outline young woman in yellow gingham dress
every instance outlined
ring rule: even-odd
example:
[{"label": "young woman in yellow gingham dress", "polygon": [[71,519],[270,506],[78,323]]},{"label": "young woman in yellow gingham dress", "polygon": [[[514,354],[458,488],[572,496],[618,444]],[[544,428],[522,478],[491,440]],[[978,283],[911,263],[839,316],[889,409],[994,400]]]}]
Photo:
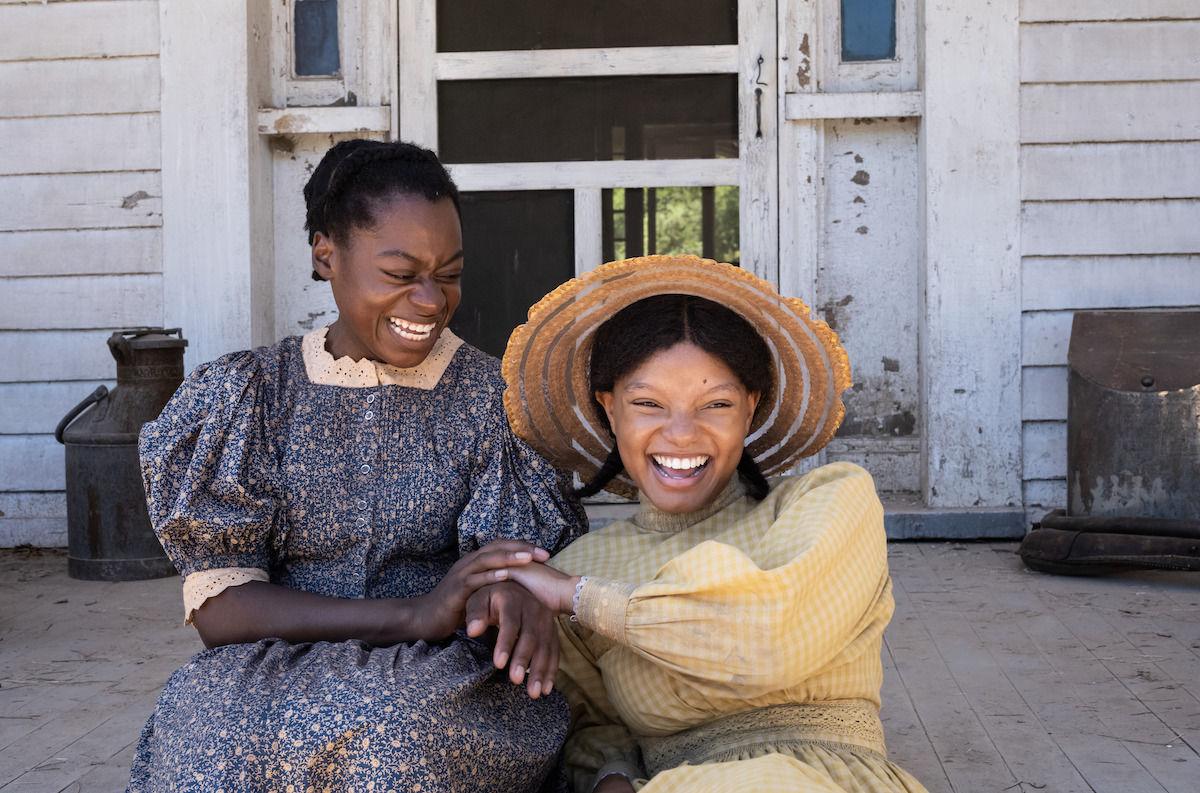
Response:
[{"label": "young woman in yellow gingham dress", "polygon": [[[591,479],[584,496],[603,488],[642,495],[638,515],[583,536],[547,563],[508,572],[560,613],[560,687],[571,705],[572,725],[564,755],[575,791],[778,791],[924,793],[921,784],[887,759],[879,713],[882,633],[894,610],[881,508],[869,473],[849,463],[829,464],[804,475],[765,479],[756,458],[771,472],[788,469],[826,443],[841,420],[840,392],[850,384],[845,354],[832,331],[797,301],[784,301],[767,285],[730,266],[700,260],[659,257],[607,265],[549,295],[514,335],[505,359],[506,403],[514,430],[550,459]],[[566,349],[589,364],[588,377],[555,382],[556,357]],[[603,466],[589,442],[612,444]]]}]

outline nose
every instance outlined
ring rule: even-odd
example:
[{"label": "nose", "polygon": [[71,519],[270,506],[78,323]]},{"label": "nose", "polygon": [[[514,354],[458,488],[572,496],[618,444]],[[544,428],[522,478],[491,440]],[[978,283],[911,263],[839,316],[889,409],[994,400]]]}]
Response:
[{"label": "nose", "polygon": [[670,412],[662,431],[663,438],[676,445],[683,446],[696,437],[698,430],[698,425],[694,415],[691,411],[678,410]]},{"label": "nose", "polygon": [[439,286],[433,278],[421,278],[416,282],[415,287],[409,294],[409,299],[417,310],[428,317],[440,313],[445,304],[445,298]]}]

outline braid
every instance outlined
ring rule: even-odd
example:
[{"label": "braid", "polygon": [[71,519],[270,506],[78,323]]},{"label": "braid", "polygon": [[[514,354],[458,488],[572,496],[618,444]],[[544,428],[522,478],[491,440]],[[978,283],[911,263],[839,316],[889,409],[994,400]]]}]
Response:
[{"label": "braid", "polygon": [[[459,211],[458,190],[446,170],[433,152],[410,143],[357,139],[341,142],[330,149],[315,169],[303,192],[306,203],[306,226],[311,246],[318,231],[341,243],[352,229],[372,228],[376,222],[377,212],[382,203],[398,195],[419,195],[432,203],[448,197]],[[325,280],[314,271],[312,279]]]},{"label": "braid", "polygon": [[763,500],[770,491],[770,485],[753,458],[747,450],[743,449],[743,453],[739,462],[737,469],[745,481],[748,495],[757,501]]},{"label": "braid", "polygon": [[618,449],[615,444],[604,463],[591,482],[575,490],[573,495],[578,498],[589,497],[596,494],[608,484],[625,469]]}]

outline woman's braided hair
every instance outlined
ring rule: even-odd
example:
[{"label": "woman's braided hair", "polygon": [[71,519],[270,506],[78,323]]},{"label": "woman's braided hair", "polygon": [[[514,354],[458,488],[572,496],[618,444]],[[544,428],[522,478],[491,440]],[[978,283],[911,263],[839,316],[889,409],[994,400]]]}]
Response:
[{"label": "woman's braided hair", "polygon": [[[618,311],[597,329],[592,346],[589,365],[589,383],[592,392],[613,392],[618,380],[639,367],[650,357],[681,342],[689,342],[720,360],[733,372],[749,392],[767,396],[774,387],[774,363],[769,347],[752,325],[738,313],[707,299],[684,294],[668,294],[645,298]],[[758,500],[764,499],[771,487],[751,455],[744,450],[737,469],[747,485],[747,494]],[[593,480],[575,492],[578,497],[595,495],[625,469],[616,445]],[[606,413],[596,402],[595,408],[600,419],[611,432]],[[756,410],[770,409],[764,397]]]},{"label": "woman's braided hair", "polygon": [[[355,139],[338,143],[327,152],[303,189],[307,210],[305,226],[311,246],[318,232],[342,244],[353,229],[373,229],[381,203],[400,195],[418,195],[433,203],[448,197],[459,212],[459,192],[445,168],[433,152],[410,143]],[[314,271],[313,280],[325,280]]]}]

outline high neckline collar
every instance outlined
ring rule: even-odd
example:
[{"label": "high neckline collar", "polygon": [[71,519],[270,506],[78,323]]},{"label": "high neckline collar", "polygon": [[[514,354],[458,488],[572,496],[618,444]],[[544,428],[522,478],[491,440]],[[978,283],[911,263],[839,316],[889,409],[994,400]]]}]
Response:
[{"label": "high neckline collar", "polygon": [[747,491],[736,471],[730,481],[715,499],[699,509],[688,513],[674,514],[663,512],[647,500],[643,499],[633,520],[634,524],[645,530],[664,533],[676,533],[709,518],[744,496]]}]

